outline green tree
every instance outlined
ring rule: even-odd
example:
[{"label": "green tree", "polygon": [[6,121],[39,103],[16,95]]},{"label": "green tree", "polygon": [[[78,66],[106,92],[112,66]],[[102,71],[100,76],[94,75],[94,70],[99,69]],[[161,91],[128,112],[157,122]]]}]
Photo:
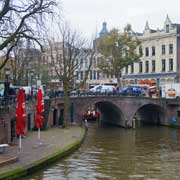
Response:
[{"label": "green tree", "polygon": [[117,79],[118,86],[122,86],[122,80],[121,82],[122,72],[123,68],[124,68],[133,63],[139,61],[142,54],[141,42],[134,36],[132,34],[131,26],[128,24],[124,29],[124,33],[120,33],[118,29],[113,29],[105,36],[97,41],[97,50],[101,55],[98,59],[98,66],[101,71],[105,74],[111,75],[116,77]]}]

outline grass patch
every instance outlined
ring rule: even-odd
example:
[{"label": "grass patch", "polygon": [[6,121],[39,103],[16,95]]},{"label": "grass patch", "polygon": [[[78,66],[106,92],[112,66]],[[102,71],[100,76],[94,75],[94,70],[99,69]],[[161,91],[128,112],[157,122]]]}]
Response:
[{"label": "grass patch", "polygon": [[168,125],[169,127],[179,129],[180,127],[180,125],[175,123],[169,123]]},{"label": "grass patch", "polygon": [[4,173],[0,175],[0,180],[4,180],[19,179],[21,177],[25,176],[26,174],[26,169],[22,168],[17,168],[17,169]]}]

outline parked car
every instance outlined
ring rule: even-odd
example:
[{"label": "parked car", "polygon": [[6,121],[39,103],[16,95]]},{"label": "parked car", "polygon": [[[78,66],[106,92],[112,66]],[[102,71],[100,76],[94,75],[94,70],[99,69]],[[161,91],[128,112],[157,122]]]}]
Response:
[{"label": "parked car", "polygon": [[116,91],[116,88],[114,86],[110,85],[98,85],[90,89],[90,92],[95,93],[112,93]]},{"label": "parked car", "polygon": [[28,99],[31,97],[31,87],[29,86],[22,86],[23,91],[24,89],[25,98]]},{"label": "parked car", "polygon": [[145,96],[146,94],[145,90],[143,86],[135,85],[128,85],[128,86],[121,89],[120,88],[119,94],[123,96],[129,95],[132,96]]}]

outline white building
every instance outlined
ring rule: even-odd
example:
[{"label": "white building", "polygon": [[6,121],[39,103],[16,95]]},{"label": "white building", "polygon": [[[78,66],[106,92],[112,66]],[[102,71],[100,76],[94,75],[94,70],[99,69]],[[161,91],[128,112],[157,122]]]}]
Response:
[{"label": "white building", "polygon": [[140,61],[131,65],[126,68],[123,73],[123,77],[125,84],[139,83],[161,84],[173,82],[180,82],[180,24],[176,24],[172,23],[167,14],[167,16],[163,27],[160,31],[159,29],[155,30],[151,30],[147,21],[143,34],[138,36],[139,39],[142,40],[143,55]]}]

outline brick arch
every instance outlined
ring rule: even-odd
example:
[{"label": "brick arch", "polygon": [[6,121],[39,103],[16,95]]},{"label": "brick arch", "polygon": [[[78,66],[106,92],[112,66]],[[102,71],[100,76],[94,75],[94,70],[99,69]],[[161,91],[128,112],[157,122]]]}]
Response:
[{"label": "brick arch", "polygon": [[129,120],[129,125],[130,123],[132,128],[132,124],[133,118],[136,118],[147,123],[153,124],[157,124],[156,125],[160,123],[161,124],[166,115],[166,111],[165,108],[157,104],[151,103],[146,103],[142,105],[138,107],[136,107],[138,108],[133,110],[135,111],[131,113],[131,116]]},{"label": "brick arch", "polygon": [[[103,109],[101,105],[106,105],[106,111],[108,107],[107,105],[108,103],[111,110],[115,110],[113,112],[117,114],[122,121],[115,124],[117,125],[124,126],[125,122],[124,122],[126,118],[122,110],[117,105],[113,100],[104,98],[105,99],[99,98],[92,98],[87,100],[86,98],[81,98],[80,100],[76,99],[75,99],[72,101],[74,105],[74,113],[75,121],[82,120],[83,118],[84,113],[88,110],[88,108],[95,106],[100,110],[101,110],[101,113],[103,113]],[[108,114],[107,113],[105,114],[106,118],[111,117],[106,115]],[[111,123],[110,120],[109,123]]]},{"label": "brick arch", "polygon": [[[51,127],[55,125],[58,125],[59,118],[61,109],[62,109],[62,107],[64,104],[63,99],[53,99],[49,100],[50,102],[50,103],[49,107],[45,108],[45,113],[47,110],[47,117],[46,115],[47,120],[46,127]],[[53,118],[55,118],[54,115],[54,111],[56,111],[56,119]],[[55,122],[52,121],[56,120],[55,121]]]},{"label": "brick arch", "polygon": [[109,101],[98,101],[98,103],[97,101],[95,105],[99,110],[100,112],[103,117],[102,121],[103,121],[110,124],[115,125],[123,126],[124,128],[125,124],[125,116],[121,109],[115,104],[113,102]]}]

